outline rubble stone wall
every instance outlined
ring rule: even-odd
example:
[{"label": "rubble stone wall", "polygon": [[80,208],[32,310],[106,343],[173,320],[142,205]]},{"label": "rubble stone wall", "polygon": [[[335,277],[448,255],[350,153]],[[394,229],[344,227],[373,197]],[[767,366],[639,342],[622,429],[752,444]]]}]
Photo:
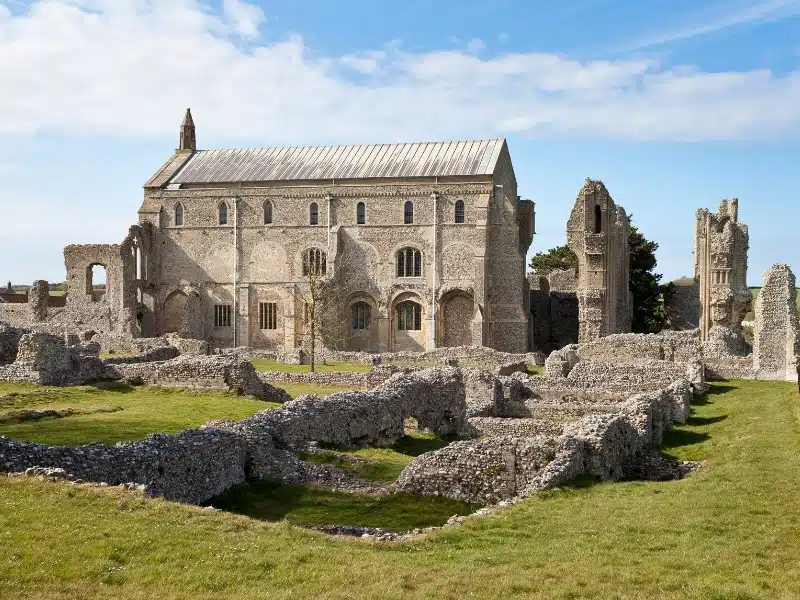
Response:
[{"label": "rubble stone wall", "polygon": [[756,302],[753,353],[753,368],[758,379],[796,380],[797,376],[796,368],[798,351],[800,347],[798,339],[798,312],[796,302],[796,283],[795,276],[787,265],[777,264],[766,271],[760,292]]}]

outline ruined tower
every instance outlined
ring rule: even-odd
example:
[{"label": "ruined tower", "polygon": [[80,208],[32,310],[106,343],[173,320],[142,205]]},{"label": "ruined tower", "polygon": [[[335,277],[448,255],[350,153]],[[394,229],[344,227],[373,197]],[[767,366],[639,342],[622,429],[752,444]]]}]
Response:
[{"label": "ruined tower", "polygon": [[738,198],[721,200],[717,214],[705,209],[699,209],[696,214],[694,249],[694,274],[699,286],[700,302],[700,320],[699,324],[701,340],[710,340],[712,327],[726,328],[737,337],[741,337],[741,323],[752,304],[752,296],[746,281],[749,238],[747,226],[738,220]]},{"label": "ruined tower", "polygon": [[630,221],[623,207],[616,205],[602,182],[587,178],[578,195],[567,225],[567,244],[578,257],[578,277],[577,292],[579,311],[579,341],[584,343],[606,335],[631,331],[632,301],[629,286],[630,253],[629,248]]},{"label": "ruined tower", "polygon": [[179,144],[178,150],[187,150],[196,151],[196,136],[195,127],[189,107],[187,109],[184,118],[181,124]]},{"label": "ruined tower", "polygon": [[762,379],[795,380],[796,376],[796,365],[800,342],[798,338],[798,328],[800,324],[796,302],[796,283],[795,276],[786,264],[776,264],[766,271],[761,289],[755,304],[755,319],[753,353],[753,365],[757,378]]}]

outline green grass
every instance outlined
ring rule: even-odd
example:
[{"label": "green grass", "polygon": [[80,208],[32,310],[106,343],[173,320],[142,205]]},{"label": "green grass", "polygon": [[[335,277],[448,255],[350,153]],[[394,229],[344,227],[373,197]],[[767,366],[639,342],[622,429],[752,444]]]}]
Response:
[{"label": "green grass", "polygon": [[214,507],[260,520],[273,521],[285,520],[295,525],[342,524],[384,528],[396,531],[401,531],[444,524],[453,514],[466,515],[479,507],[441,497],[425,497],[404,493],[389,494],[382,496],[343,493],[324,488],[294,485],[283,486],[268,482],[259,482],[253,484],[238,486],[211,501]]},{"label": "green grass", "polygon": [[292,398],[296,398],[302,395],[309,394],[313,394],[319,396],[326,396],[337,392],[346,391],[358,390],[363,388],[357,388],[350,386],[341,386],[325,384],[316,384],[300,383],[281,381],[271,381],[270,384],[284,389]]},{"label": "green grass", "polygon": [[370,448],[348,449],[336,448],[337,452],[352,456],[363,460],[355,461],[350,461],[335,454],[320,453],[316,454],[302,453],[301,457],[312,462],[332,464],[351,471],[364,479],[380,483],[391,483],[395,481],[403,469],[417,456],[425,452],[440,449],[447,445],[451,440],[440,438],[431,433],[420,431],[415,429],[410,431],[390,448]]},{"label": "green grass", "polygon": [[[298,365],[281,363],[271,359],[253,358],[249,360],[254,366],[257,371],[274,371],[286,373],[310,373],[310,365]],[[345,372],[366,373],[372,370],[372,365],[343,362],[332,362],[330,363],[317,363],[315,366],[315,372]]]},{"label": "green grass", "polygon": [[0,587],[2,598],[153,598],[314,598],[459,599],[468,598],[783,599],[800,598],[800,401],[794,385],[782,382],[715,383],[706,401],[697,405],[690,423],[667,435],[666,451],[680,458],[707,461],[707,467],[685,480],[665,482],[586,483],[544,493],[494,515],[408,543],[385,545],[333,539],[278,523],[146,498],[124,491],[0,476]]},{"label": "green grass", "polygon": [[[17,391],[20,395],[0,400],[0,415],[12,416],[21,409],[65,408],[72,407],[84,413],[60,418],[0,423],[0,435],[6,435],[13,438],[50,444],[78,445],[95,442],[112,443],[142,439],[149,433],[174,433],[186,428],[197,427],[211,419],[224,419],[241,420],[259,411],[279,405],[261,401],[254,398],[219,392],[195,392],[111,384],[100,387],[86,386],[63,388],[39,388],[31,385],[13,384],[0,384],[0,396]],[[31,394],[38,390],[44,390],[45,394]]]}]

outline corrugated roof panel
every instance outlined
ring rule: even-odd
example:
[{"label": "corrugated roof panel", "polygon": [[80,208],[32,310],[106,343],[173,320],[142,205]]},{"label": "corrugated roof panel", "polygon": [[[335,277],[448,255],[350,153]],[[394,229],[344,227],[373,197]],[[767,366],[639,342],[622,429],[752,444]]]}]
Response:
[{"label": "corrugated roof panel", "polygon": [[269,181],[384,178],[486,175],[492,174],[503,146],[504,139],[488,140],[367,145],[280,147],[257,149],[203,150],[194,152],[171,179],[170,183],[223,183]]}]

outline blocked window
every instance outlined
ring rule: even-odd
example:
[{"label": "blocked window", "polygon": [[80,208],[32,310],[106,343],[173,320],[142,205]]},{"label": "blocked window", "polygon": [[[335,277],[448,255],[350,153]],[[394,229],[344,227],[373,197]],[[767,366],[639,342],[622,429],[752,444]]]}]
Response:
[{"label": "blocked window", "polygon": [[396,309],[397,317],[397,330],[421,330],[421,305],[412,301],[406,301],[399,304]]},{"label": "blocked window", "polygon": [[418,249],[408,247],[400,249],[397,253],[397,277],[422,277],[422,266],[421,253]]},{"label": "blocked window", "polygon": [[175,205],[174,210],[174,222],[175,226],[184,226],[184,206],[180,202]]},{"label": "blocked window", "polygon": [[315,248],[310,248],[304,252],[303,257],[302,274],[305,276],[311,275],[315,276],[326,275],[327,271],[327,256],[325,251]]},{"label": "blocked window", "polygon": [[222,202],[219,206],[218,211],[218,225],[228,225],[228,206],[226,202]]},{"label": "blocked window", "polygon": [[370,306],[366,302],[360,301],[353,304],[352,309],[352,315],[353,329],[360,330],[364,330],[369,329],[370,323]]},{"label": "blocked window", "polygon": [[263,212],[263,218],[264,224],[273,224],[273,206],[272,202],[268,200],[264,203]]},{"label": "blocked window", "polygon": [[465,223],[465,215],[464,204],[463,200],[457,200],[455,204],[455,223]]},{"label": "blocked window", "polygon": [[357,225],[361,225],[365,224],[366,220],[366,208],[364,202],[358,202],[357,207]]},{"label": "blocked window", "polygon": [[263,302],[259,304],[259,312],[260,330],[273,330],[277,329],[277,303],[273,302]]},{"label": "blocked window", "polygon": [[319,219],[319,211],[318,204],[315,202],[310,204],[310,225],[318,225]]},{"label": "blocked window", "polygon": [[413,224],[414,220],[414,206],[412,201],[406,201],[404,205],[404,224]]},{"label": "blocked window", "polygon": [[218,304],[214,306],[214,327],[230,327],[232,323],[232,306],[229,304]]}]

